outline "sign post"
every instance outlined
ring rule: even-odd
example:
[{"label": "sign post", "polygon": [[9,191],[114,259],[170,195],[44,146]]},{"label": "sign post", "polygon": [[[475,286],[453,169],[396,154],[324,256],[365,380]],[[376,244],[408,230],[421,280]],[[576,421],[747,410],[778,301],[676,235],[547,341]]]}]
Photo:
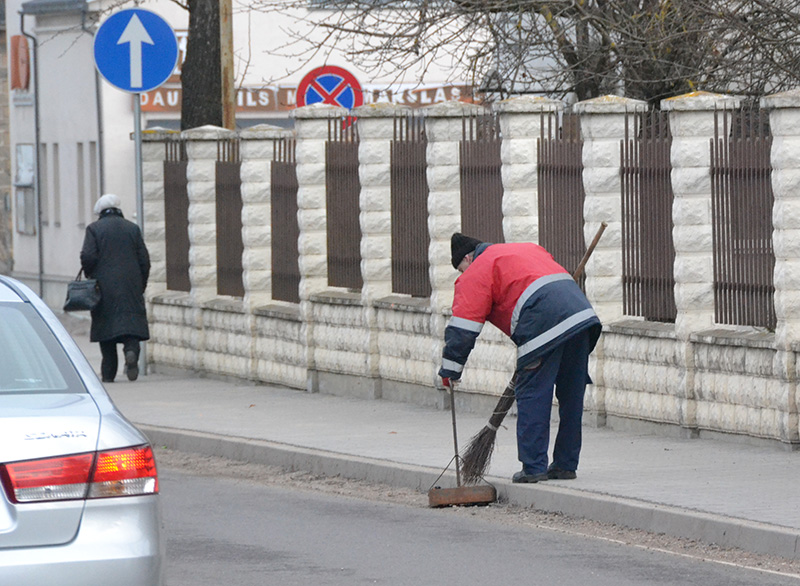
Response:
[{"label": "sign post", "polygon": [[[135,172],[137,213],[137,222],[144,237],[144,216],[141,137],[141,94],[159,87],[172,75],[178,60],[178,45],[174,31],[166,21],[154,12],[138,8],[131,8],[114,13],[100,25],[94,37],[94,58],[97,69],[106,81],[119,89],[133,94],[134,100]],[[141,370],[146,375],[146,349],[143,342],[140,356]]]},{"label": "sign post", "polygon": [[229,130],[235,130],[235,115],[236,93],[234,75],[233,36],[233,17],[232,0],[220,0],[219,5],[220,35],[221,83],[221,96],[223,127]]}]

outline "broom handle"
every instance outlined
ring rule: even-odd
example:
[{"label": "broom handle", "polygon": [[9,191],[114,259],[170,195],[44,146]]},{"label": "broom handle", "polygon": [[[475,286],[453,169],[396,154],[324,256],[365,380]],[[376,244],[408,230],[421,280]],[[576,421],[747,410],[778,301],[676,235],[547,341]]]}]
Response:
[{"label": "broom handle", "polygon": [[[494,431],[497,431],[514,402],[517,373],[515,373],[513,377],[502,394],[486,427]],[[579,264],[572,276],[576,282],[581,276],[590,257],[607,227],[607,222],[602,222],[593,240],[590,244]],[[455,429],[455,418],[454,420],[454,431]],[[458,475],[458,466],[457,468],[457,477]]]},{"label": "broom handle", "polygon": [[497,431],[514,402],[515,398],[515,388],[517,376],[515,372],[514,376],[510,381],[500,398],[490,419],[486,426],[493,431]]},{"label": "broom handle", "polygon": [[607,226],[607,222],[602,222],[593,240],[590,244],[579,264],[572,275],[574,280],[577,281],[582,275],[586,265]]},{"label": "broom handle", "polygon": [[455,407],[455,398],[454,394],[455,386],[452,380],[450,380],[448,386],[450,397],[450,402],[453,434],[454,448],[455,456],[454,456],[456,476],[457,486],[461,488],[461,479],[459,463],[459,455],[456,420]]}]

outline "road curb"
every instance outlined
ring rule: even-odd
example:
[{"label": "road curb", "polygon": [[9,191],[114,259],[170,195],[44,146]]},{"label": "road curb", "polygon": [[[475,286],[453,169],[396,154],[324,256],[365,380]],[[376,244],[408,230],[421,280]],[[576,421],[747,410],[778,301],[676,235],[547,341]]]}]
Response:
[{"label": "road curb", "polygon": [[[517,506],[573,516],[707,543],[793,559],[800,559],[798,552],[800,533],[788,528],[745,520],[570,488],[559,482],[519,485],[504,479],[490,478],[491,483],[497,488],[499,500]],[[292,471],[304,471],[325,476],[338,476],[427,492],[442,475],[440,470],[400,463],[314,449],[282,443],[194,431],[137,424],[154,445],[179,451],[275,466]],[[448,471],[446,476],[454,486],[453,474]]]}]

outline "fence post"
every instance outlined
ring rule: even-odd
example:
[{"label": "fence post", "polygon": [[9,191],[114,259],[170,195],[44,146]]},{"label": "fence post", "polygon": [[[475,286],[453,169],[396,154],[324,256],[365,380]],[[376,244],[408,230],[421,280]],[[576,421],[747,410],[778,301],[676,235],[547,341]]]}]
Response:
[{"label": "fence post", "polygon": [[364,105],[353,110],[358,119],[360,143],[359,148],[359,177],[361,186],[360,203],[360,222],[362,234],[362,272],[363,276],[362,299],[366,306],[375,299],[392,294],[391,251],[391,188],[390,149],[393,136],[393,117],[410,111],[408,107],[385,103]]},{"label": "fence post", "polygon": [[250,356],[249,379],[258,380],[257,331],[254,309],[271,301],[271,192],[270,169],[273,153],[273,143],[291,131],[277,127],[264,124],[239,131],[241,142],[241,165],[240,176],[241,180],[242,212],[243,267],[244,305],[250,329]]},{"label": "fence post", "polygon": [[[460,102],[451,101],[425,108],[427,137],[428,141],[426,159],[427,164],[428,204],[430,239],[429,255],[431,291],[431,310],[432,360],[431,371],[433,380],[440,361],[445,327],[453,302],[453,284],[458,273],[452,268],[450,242],[453,232],[461,231],[459,144],[463,137],[462,122],[467,115],[483,112],[481,107]],[[478,382],[472,377],[470,384]]]},{"label": "fence post", "polygon": [[775,254],[774,280],[775,290],[774,302],[777,320],[775,335],[776,355],[775,372],[780,375],[786,401],[780,424],[780,433],[783,441],[794,443],[800,441],[798,422],[796,355],[800,339],[800,228],[800,89],[761,98],[762,107],[770,110],[770,126],[774,137],[771,156],[774,203],[773,218],[773,247]]},{"label": "fence post", "polygon": [[586,269],[586,293],[601,320],[606,323],[618,320],[623,316],[622,295],[621,210],[620,140],[624,137],[625,116],[627,112],[647,109],[645,102],[614,96],[606,96],[577,103],[573,110],[581,116],[581,131],[583,139],[583,178],[585,191],[584,214],[584,233],[587,247],[602,222],[606,222],[608,226]]},{"label": "fence post", "polygon": [[676,333],[679,339],[687,343],[692,333],[712,327],[714,323],[713,255],[711,207],[710,142],[714,136],[714,110],[731,106],[734,102],[732,98],[716,94],[694,93],[662,101],[662,109],[670,113],[670,127],[673,137],[671,154],[674,200],[673,220],[674,224],[673,237],[676,255],[674,273],[676,284]]},{"label": "fence post", "polygon": [[697,92],[664,100],[661,109],[669,113],[669,122],[673,140],[671,148],[672,179],[674,200],[673,207],[673,240],[675,251],[675,263],[674,267],[676,315],[675,330],[676,339],[681,346],[681,366],[685,372],[682,382],[680,425],[691,435],[695,435],[698,423],[693,352],[690,338],[693,333],[710,328],[714,323],[713,254],[711,203],[710,143],[714,136],[715,110],[733,106],[737,99],[723,95]]},{"label": "fence post", "polygon": [[540,136],[542,113],[553,113],[562,111],[564,107],[563,102],[540,97],[523,96],[498,102],[494,109],[498,113],[502,137],[501,149],[503,192],[503,231],[507,242],[539,242],[538,211],[537,140]]},{"label": "fence post", "polygon": [[223,139],[232,137],[234,133],[218,127],[206,126],[185,131],[181,134],[187,141],[188,164],[187,171],[189,206],[190,268],[191,296],[196,306],[217,296],[216,221],[216,179],[217,141]]},{"label": "fence post", "polygon": [[[462,136],[462,119],[468,115],[483,112],[481,108],[465,103],[452,101],[426,108],[426,130],[428,139],[427,162],[429,225],[431,240],[429,255],[432,291],[431,300],[434,315],[440,315],[451,308],[453,297],[453,284],[456,274],[451,264],[450,240],[452,233],[461,230],[459,147]],[[444,327],[433,329],[438,334],[443,334]]]},{"label": "fence post", "polygon": [[165,291],[167,287],[166,252],[164,202],[164,178],[165,142],[178,132],[161,129],[154,129],[142,132],[142,167],[144,212],[145,218],[143,235],[150,255],[151,267],[147,290],[148,299]]},{"label": "fence post", "polygon": [[299,294],[300,299],[301,335],[305,347],[307,375],[307,391],[316,393],[319,389],[318,373],[316,369],[312,303],[310,296],[327,289],[327,229],[326,206],[326,162],[325,147],[328,136],[328,120],[333,117],[344,117],[347,113],[346,109],[321,104],[299,107],[293,111],[297,144],[296,155],[298,185],[298,214],[299,234],[298,245],[300,277]]},{"label": "fence post", "polygon": [[[580,115],[580,124],[583,141],[582,159],[585,196],[584,205],[584,238],[588,247],[602,222],[609,224],[586,268],[586,293],[602,322],[607,324],[623,317],[622,293],[621,208],[621,173],[620,142],[623,137],[626,113],[647,108],[645,102],[614,96],[606,96],[577,103],[573,110]],[[602,337],[590,358],[590,366],[594,384],[588,387],[585,399],[585,409],[599,427],[605,424],[607,412],[606,403],[606,383],[604,373],[604,341]]]},{"label": "fence post", "polygon": [[188,161],[187,170],[187,192],[189,200],[189,240],[190,244],[189,259],[190,263],[189,274],[191,285],[190,297],[192,330],[191,338],[188,342],[193,350],[191,357],[192,369],[199,371],[205,371],[205,355],[206,347],[202,304],[217,297],[216,220],[216,180],[217,140],[233,137],[233,132],[215,126],[205,126],[185,131],[181,135],[186,140]]},{"label": "fence post", "polygon": [[[164,204],[165,195],[164,184],[164,162],[166,158],[165,145],[171,132],[163,129],[154,129],[142,132],[142,188],[144,223],[143,235],[150,257],[151,267],[145,297],[146,310],[149,322],[155,323],[153,298],[167,290],[167,270]],[[143,342],[141,352],[141,359],[144,363],[143,374],[148,373],[150,363],[154,362],[151,345]],[[178,134],[174,130],[171,134]]]},{"label": "fence post", "polygon": [[353,112],[358,118],[359,138],[359,179],[361,187],[360,196],[361,262],[363,281],[361,296],[369,338],[368,343],[367,372],[372,381],[374,397],[381,397],[380,356],[377,317],[373,302],[392,293],[392,257],[391,212],[391,146],[394,116],[407,112],[410,108],[387,103],[376,103],[356,108]]},{"label": "fence post", "polygon": [[271,193],[270,170],[273,154],[274,141],[279,140],[291,131],[279,127],[263,124],[239,131],[241,146],[241,189],[243,204],[242,217],[244,252],[243,259],[244,303],[250,312],[255,308],[271,301]]}]

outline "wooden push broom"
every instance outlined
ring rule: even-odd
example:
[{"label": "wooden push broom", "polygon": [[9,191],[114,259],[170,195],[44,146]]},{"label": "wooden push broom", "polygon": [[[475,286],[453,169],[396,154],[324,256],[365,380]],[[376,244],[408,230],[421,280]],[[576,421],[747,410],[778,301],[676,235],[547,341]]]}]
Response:
[{"label": "wooden push broom", "polygon": [[[516,373],[501,396],[487,424],[468,443],[461,461],[461,474],[464,484],[474,484],[482,479],[487,471],[494,448],[497,431],[514,402],[515,398],[515,387],[517,378]],[[582,275],[588,260],[607,226],[607,222],[602,222],[594,238],[572,276],[577,281]]]}]

